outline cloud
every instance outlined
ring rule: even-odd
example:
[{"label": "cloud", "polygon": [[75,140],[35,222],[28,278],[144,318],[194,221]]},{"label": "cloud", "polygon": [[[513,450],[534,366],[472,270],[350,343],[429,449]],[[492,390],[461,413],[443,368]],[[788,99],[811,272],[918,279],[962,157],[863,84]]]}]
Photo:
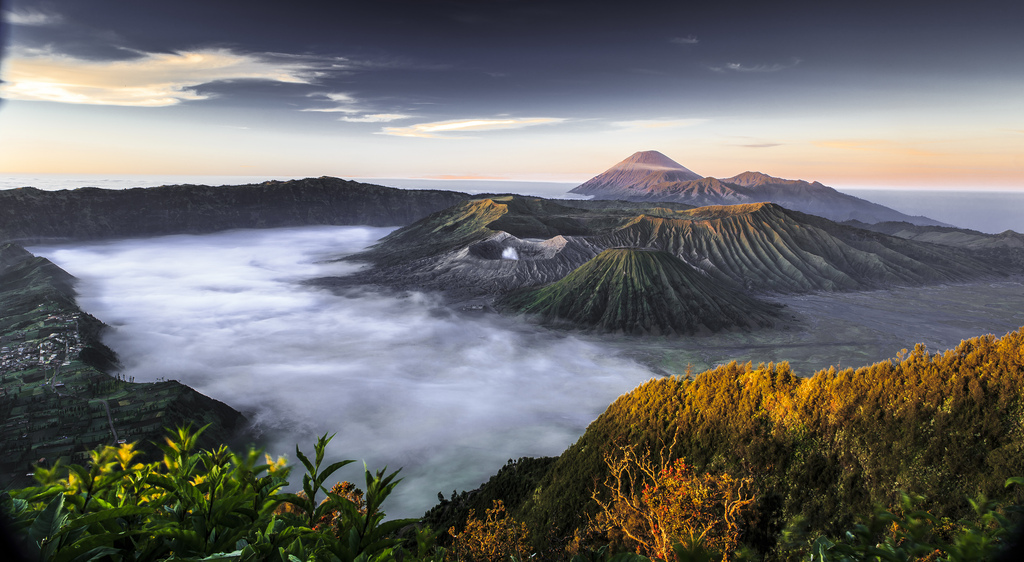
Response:
[{"label": "cloud", "polygon": [[794,58],[787,64],[778,63],[772,64],[748,65],[740,63],[731,62],[721,66],[713,66],[709,68],[716,72],[764,73],[769,73],[776,72],[794,67],[800,64],[803,60]]},{"label": "cloud", "polygon": [[504,118],[500,119],[472,119],[452,120],[417,124],[406,127],[385,127],[378,134],[397,136],[427,138],[458,138],[446,136],[447,133],[472,131],[470,132],[516,129],[530,126],[561,123],[567,120],[563,118]]},{"label": "cloud", "polygon": [[310,108],[305,108],[300,111],[309,112],[344,113],[349,114],[338,119],[341,121],[356,123],[380,123],[412,118],[412,115],[396,113],[371,113],[366,109],[360,106],[360,101],[349,93],[335,92],[321,92],[310,94],[310,97],[320,97],[336,104],[330,107]]},{"label": "cloud", "polygon": [[[175,379],[245,412],[267,439],[271,454],[291,453],[297,444],[307,452],[316,435],[338,432],[328,451],[329,463],[344,458],[365,460],[370,468],[401,468],[404,481],[385,507],[392,517],[417,517],[436,502],[436,493],[473,489],[511,458],[560,454],[616,397],[654,375],[606,347],[501,316],[456,314],[433,295],[420,293],[397,295],[353,291],[337,294],[302,284],[303,279],[326,275],[342,275],[360,267],[351,263],[323,263],[326,258],[360,250],[392,229],[355,227],[311,227],[307,228],[232,231],[204,236],[172,236],[35,249],[78,277],[79,305],[113,327],[104,339],[121,357],[125,374],[139,381]],[[356,481],[357,474],[346,472],[337,478]]]},{"label": "cloud", "polygon": [[227,49],[206,49],[165,53],[139,53],[134,57],[122,60],[89,60],[44,49],[21,49],[13,50],[4,67],[4,83],[0,88],[0,95],[9,99],[79,104],[154,107],[172,106],[182,102],[209,99],[210,95],[197,92],[196,86],[220,81],[237,80],[258,80],[309,85],[319,74],[318,65],[310,61],[271,54],[240,54]]},{"label": "cloud", "polygon": [[671,128],[688,127],[701,124],[709,120],[700,118],[692,118],[688,119],[659,119],[618,121],[612,123],[614,126],[629,129],[652,129]]},{"label": "cloud", "polygon": [[300,110],[306,112],[329,112],[352,113],[361,113],[360,109],[353,106],[359,101],[348,93],[332,93],[322,92],[318,93],[310,94],[309,97],[322,97],[336,104],[341,104],[329,107],[315,108],[307,108]]},{"label": "cloud", "polygon": [[16,9],[2,12],[2,18],[3,22],[13,25],[32,26],[49,26],[58,24],[63,22],[62,16],[55,14],[29,9]]},{"label": "cloud", "polygon": [[341,121],[359,123],[372,123],[389,122],[399,120],[412,118],[414,116],[402,114],[379,113],[381,114],[369,114],[356,117],[348,117],[348,116],[340,118]]},{"label": "cloud", "polygon": [[689,35],[685,37],[675,37],[670,39],[670,43],[679,44],[690,45],[699,43],[699,39],[693,35]]}]

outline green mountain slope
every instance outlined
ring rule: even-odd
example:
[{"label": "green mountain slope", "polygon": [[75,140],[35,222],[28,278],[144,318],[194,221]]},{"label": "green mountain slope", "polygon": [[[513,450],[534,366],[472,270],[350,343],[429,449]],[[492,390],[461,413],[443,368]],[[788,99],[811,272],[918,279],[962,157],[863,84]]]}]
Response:
[{"label": "green mountain slope", "polygon": [[28,476],[36,462],[48,466],[58,461],[84,463],[89,450],[103,444],[113,444],[116,439],[145,442],[144,449],[155,450],[149,443],[162,441],[166,427],[191,424],[196,428],[211,423],[201,439],[205,446],[234,441],[247,422],[238,412],[175,381],[136,383],[109,374],[117,365],[116,355],[99,340],[104,324],[79,309],[75,303],[74,278],[45,258],[36,257],[17,245],[2,244],[0,250],[0,381],[0,485],[25,485],[33,480]]},{"label": "green mountain slope", "polygon": [[671,205],[663,207],[641,203],[606,201],[558,201],[541,198],[515,195],[492,195],[465,200],[423,218],[390,234],[368,250],[356,255],[352,259],[370,261],[380,265],[395,264],[461,250],[474,243],[489,239],[502,232],[518,238],[545,239],[560,236],[591,236],[610,231],[625,225],[637,214],[649,214],[655,216],[670,216],[693,207],[686,205]]},{"label": "green mountain slope", "polygon": [[538,316],[548,323],[563,323],[591,327],[599,331],[633,334],[691,334],[702,331],[718,331],[726,328],[772,326],[775,308],[715,282],[674,256],[663,251],[626,248],[612,248],[604,251],[557,282],[539,289],[517,292],[502,300],[502,305],[519,312]]},{"label": "green mountain slope", "polygon": [[765,553],[770,552],[783,527],[801,517],[809,533],[837,535],[850,526],[858,515],[869,515],[875,506],[898,505],[900,491],[923,495],[922,507],[938,517],[961,518],[973,513],[967,499],[983,494],[992,499],[1020,502],[1019,491],[1004,487],[1005,479],[1024,474],[1024,395],[1024,330],[998,337],[986,336],[966,340],[954,349],[932,354],[920,345],[894,359],[858,369],[824,370],[805,380],[794,376],[786,364],[761,366],[729,364],[690,378],[674,377],[651,380],[619,398],[587,428],[586,433],[540,473],[523,473],[521,483],[511,474],[461,498],[462,509],[477,508],[476,497],[504,500],[511,513],[539,536],[537,547],[546,548],[574,534],[597,509],[590,496],[606,473],[605,456],[628,444],[657,453],[670,444],[670,457],[683,458],[699,472],[722,472],[754,478],[758,517],[745,531],[744,541]]},{"label": "green mountain slope", "polygon": [[861,290],[897,284],[916,285],[963,281],[997,270],[999,266],[976,259],[967,252],[924,244],[915,244],[899,238],[842,226],[822,218],[789,210],[769,202],[744,205],[712,206],[681,212],[672,218],[638,216],[629,224],[599,240],[599,244],[655,248],[675,254],[722,280],[730,280],[748,288],[789,293],[825,290]]},{"label": "green mountain slope", "polygon": [[797,293],[816,291],[861,290],[897,285],[920,285],[967,281],[1016,272],[1020,269],[997,254],[976,255],[963,249],[926,244],[847,226],[768,203],[692,208],[677,208],[581,201],[565,202],[515,196],[471,199],[396,231],[369,250],[350,259],[371,261],[375,266],[344,281],[441,290],[457,297],[491,297],[555,282],[608,248],[625,247],[666,251],[720,283],[756,292]]}]

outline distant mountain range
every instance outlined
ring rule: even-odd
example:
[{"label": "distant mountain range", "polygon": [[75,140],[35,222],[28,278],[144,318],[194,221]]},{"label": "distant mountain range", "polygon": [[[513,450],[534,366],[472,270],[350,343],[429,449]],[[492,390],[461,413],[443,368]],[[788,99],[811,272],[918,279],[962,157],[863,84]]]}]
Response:
[{"label": "distant mountain range", "polygon": [[329,177],[322,177],[234,186],[177,185],[119,190],[93,188],[53,191],[45,191],[29,187],[0,191],[0,241],[27,243],[43,240],[78,240],[174,234],[197,234],[237,228],[265,228],[316,225],[402,226],[457,203],[469,196],[465,193],[439,190],[405,190]]},{"label": "distant mountain range", "polygon": [[[569,323],[592,329],[638,333],[674,333],[766,325],[766,313],[746,300],[764,294],[859,290],[892,286],[960,282],[1018,272],[1024,264],[1024,247],[1019,235],[994,237],[975,232],[898,222],[838,224],[819,215],[792,210],[795,199],[827,207],[827,201],[856,202],[860,209],[885,209],[817,184],[786,181],[750,173],[723,180],[707,178],[679,180],[697,175],[656,152],[639,153],[611,172],[586,184],[597,190],[622,182],[648,186],[633,189],[635,200],[557,200],[511,195],[469,197],[466,193],[429,190],[402,190],[326,177],[238,186],[183,185],[123,190],[80,189],[51,192],[27,188],[0,191],[0,241],[76,240],[212,232],[228,229],[315,225],[406,225],[357,258],[372,262],[374,266],[346,278],[320,281],[328,285],[373,284],[399,288],[439,290],[458,300],[479,299],[488,306],[507,294],[567,280],[551,290],[568,300],[587,301],[585,313],[535,295],[548,304],[536,309],[524,301],[504,310],[530,310],[551,323]],[[635,250],[630,259],[651,275],[622,281],[621,287],[632,291],[629,304],[615,296],[597,303],[587,291],[607,275],[606,259],[582,267],[603,252],[614,247]],[[667,323],[658,310],[645,317],[630,314],[646,309],[642,300],[651,294],[665,302],[718,302],[718,306],[682,307],[683,317]],[[685,187],[691,203],[646,200],[669,186]],[[776,193],[784,203],[744,203],[747,192]],[[591,313],[599,309],[615,312],[596,321]],[[681,286],[669,290],[662,277],[675,279]],[[692,206],[725,199],[733,205]],[[748,310],[748,317],[738,318],[729,310]],[[666,261],[649,251],[662,251],[673,258]],[[612,310],[624,306],[628,315]]]},{"label": "distant mountain range", "polygon": [[[876,289],[882,287],[962,282],[1016,272],[1020,269],[1003,256],[1012,248],[997,248],[985,255],[959,248],[914,241],[844,225],[769,203],[690,208],[676,204],[611,203],[607,201],[559,201],[508,195],[470,199],[395,231],[368,250],[349,259],[369,261],[374,266],[343,279],[321,280],[328,285],[375,284],[408,289],[433,289],[466,301],[499,297],[497,306],[538,315],[549,324],[570,324],[601,331],[636,333],[685,333],[729,327],[753,327],[768,324],[765,303],[750,304],[755,295]],[[646,301],[670,303],[684,300],[715,302],[720,306],[695,306],[670,324]],[[598,255],[615,248],[662,252],[673,257],[670,265],[660,254]],[[626,260],[638,275],[627,275],[609,264]],[[610,284],[627,293],[600,292]],[[528,290],[536,292],[502,299],[503,295]],[[738,309],[749,313],[740,319],[729,312]],[[674,279],[667,286],[662,277]]]},{"label": "distant mountain range", "polygon": [[598,199],[620,199],[632,201],[669,201],[698,206],[772,202],[789,209],[823,217],[838,222],[854,220],[866,223],[891,222],[895,221],[924,226],[950,226],[923,216],[910,216],[884,206],[842,193],[821,183],[777,178],[758,172],[746,172],[729,178],[719,179],[700,176],[657,151],[645,151],[636,153],[570,191],[574,193],[593,196]]}]

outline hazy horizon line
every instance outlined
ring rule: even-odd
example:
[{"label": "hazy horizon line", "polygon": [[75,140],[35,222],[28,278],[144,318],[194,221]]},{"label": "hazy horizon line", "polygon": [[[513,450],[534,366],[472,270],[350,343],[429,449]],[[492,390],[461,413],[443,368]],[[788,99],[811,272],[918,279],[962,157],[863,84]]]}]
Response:
[{"label": "hazy horizon line", "polygon": [[[75,189],[64,185],[56,186],[16,185],[27,179],[57,179],[90,181],[105,180],[112,182],[121,181],[137,181],[149,185],[126,185],[109,189],[128,189],[134,187],[154,187],[162,185],[197,183],[208,185],[239,185],[269,181],[285,181],[325,177],[368,183],[388,181],[411,182],[461,183],[465,184],[489,182],[580,185],[594,176],[585,177],[581,179],[522,177],[474,176],[349,176],[325,174],[316,175],[214,174],[167,174],[151,173],[129,174],[71,173],[0,173],[0,189],[13,189],[23,187],[33,187],[44,190]],[[923,191],[1017,193],[1024,193],[1024,185],[1018,186],[1003,185],[978,187],[960,184],[867,184],[863,183],[851,184],[829,183],[801,178],[783,178],[818,182],[838,190],[871,191]],[[229,178],[234,179],[225,183],[207,183]],[[104,187],[97,185],[78,185],[74,187]]]}]

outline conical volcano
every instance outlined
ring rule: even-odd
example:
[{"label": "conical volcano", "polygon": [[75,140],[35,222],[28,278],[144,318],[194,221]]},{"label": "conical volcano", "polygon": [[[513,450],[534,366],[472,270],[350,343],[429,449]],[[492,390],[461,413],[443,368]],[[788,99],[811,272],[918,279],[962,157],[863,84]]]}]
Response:
[{"label": "conical volcano", "polygon": [[673,255],[663,251],[628,248],[613,248],[604,251],[562,279],[543,288],[514,293],[503,300],[502,305],[524,313],[539,315],[544,323],[569,324],[604,332],[620,332],[630,334],[691,334],[701,331],[716,331],[733,327],[749,328],[772,325],[777,314],[777,307],[746,295],[737,288],[726,286],[709,278]]},{"label": "conical volcano", "polygon": [[758,172],[746,172],[726,179],[703,178],[657,151],[638,152],[572,190],[571,193],[590,195],[598,199],[616,199],[630,201],[661,202],[675,202],[698,206],[772,202],[790,209],[827,218],[837,222],[855,220],[870,224],[895,221],[928,226],[949,226],[924,216],[911,216],[869,201],[843,193],[817,182],[777,178]]},{"label": "conical volcano", "polygon": [[651,186],[667,182],[679,182],[699,179],[702,177],[681,165],[658,151],[644,151],[635,153],[604,172],[573,189],[571,193],[611,195],[620,191],[624,194],[639,192]]}]

